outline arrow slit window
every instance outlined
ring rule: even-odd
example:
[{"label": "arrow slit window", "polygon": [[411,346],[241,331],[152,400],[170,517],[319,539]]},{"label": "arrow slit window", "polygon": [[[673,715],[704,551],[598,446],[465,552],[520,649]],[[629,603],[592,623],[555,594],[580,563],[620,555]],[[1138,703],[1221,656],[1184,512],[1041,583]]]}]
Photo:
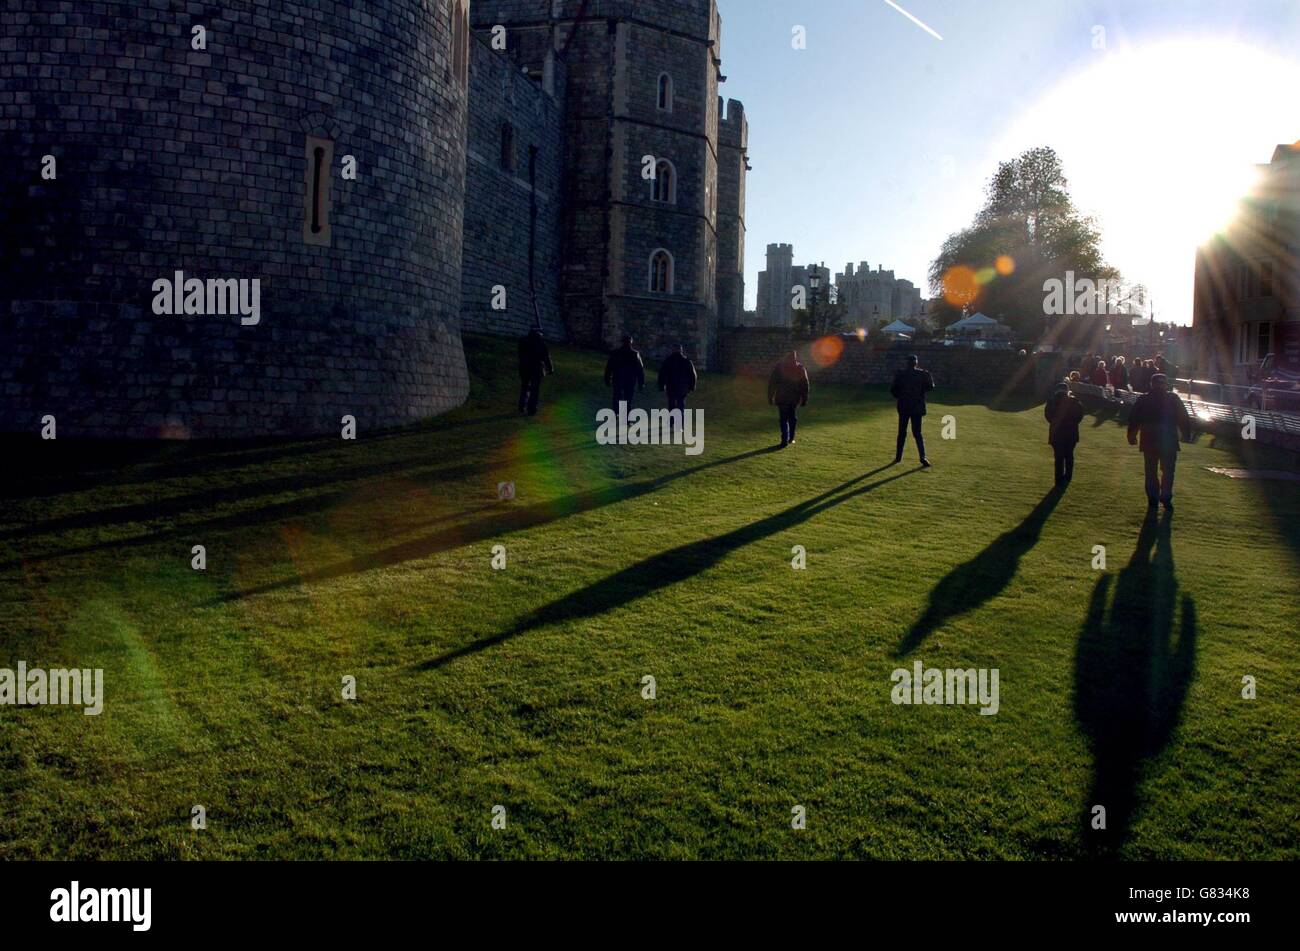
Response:
[{"label": "arrow slit window", "polygon": [[333,141],[308,135],[304,147],[304,206],[303,239],[309,245],[329,247],[331,243],[331,229],[330,222],[332,175],[331,171],[334,154]]}]

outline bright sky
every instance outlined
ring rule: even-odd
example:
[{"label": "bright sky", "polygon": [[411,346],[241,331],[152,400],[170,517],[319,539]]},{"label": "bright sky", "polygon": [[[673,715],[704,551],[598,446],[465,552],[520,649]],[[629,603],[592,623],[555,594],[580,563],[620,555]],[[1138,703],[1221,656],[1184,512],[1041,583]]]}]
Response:
[{"label": "bright sky", "polygon": [[[970,223],[997,162],[1035,145],[1051,145],[1061,155],[1077,206],[1098,218],[1108,262],[1151,289],[1157,319],[1190,323],[1194,248],[1230,216],[1234,200],[1248,187],[1254,164],[1267,163],[1277,143],[1300,141],[1300,0],[894,0],[943,38],[937,39],[883,0],[718,0],[723,22],[723,95],[743,100],[750,122],[751,171],[747,192],[746,306],[752,310],[767,243],[793,242],[796,262],[823,261],[834,271],[865,259],[927,289],[927,269],[946,236]],[[792,49],[792,28],[806,27],[807,49]]]}]

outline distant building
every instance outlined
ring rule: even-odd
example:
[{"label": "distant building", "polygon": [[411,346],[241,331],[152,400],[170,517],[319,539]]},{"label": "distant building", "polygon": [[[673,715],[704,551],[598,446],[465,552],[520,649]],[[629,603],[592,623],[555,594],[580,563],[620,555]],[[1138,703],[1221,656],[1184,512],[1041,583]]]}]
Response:
[{"label": "distant building", "polygon": [[910,281],[895,277],[893,270],[887,271],[880,264],[874,272],[864,260],[856,270],[853,263],[846,264],[845,271],[836,275],[835,281],[841,302],[845,305],[847,322],[871,329],[881,324],[922,315],[925,311],[925,303],[918,288]]},{"label": "distant building", "polygon": [[794,265],[792,244],[768,244],[767,249],[767,268],[759,273],[755,326],[788,327],[795,325],[797,313],[793,306],[796,288],[803,287],[806,305],[812,305],[814,297],[811,279],[815,273],[821,280],[817,295],[819,302],[828,303],[832,280],[830,270],[821,264]]},{"label": "distant building", "polygon": [[756,306],[756,322],[758,326],[790,326],[792,313],[791,308],[791,289],[793,282],[791,276],[793,249],[791,244],[768,244],[766,251],[766,268],[758,274],[758,292]]},{"label": "distant building", "polygon": [[834,275],[822,265],[794,265],[792,244],[768,244],[765,270],[759,273],[756,316],[758,326],[791,326],[795,319],[795,313],[791,305],[793,288],[800,286],[808,289],[811,301],[810,279],[814,271],[821,276],[821,301],[828,300],[829,289],[833,284],[835,299],[844,306],[844,321],[847,326],[872,329],[897,319],[920,318],[927,314],[928,304],[917,286],[880,266],[873,272],[865,261],[855,270],[854,263],[848,263],[844,272]]},{"label": "distant building", "polygon": [[1194,285],[1193,335],[1199,374],[1222,381],[1244,381],[1250,369],[1275,348],[1278,324],[1300,320],[1300,145],[1278,145],[1269,164],[1260,166],[1261,176],[1255,188],[1243,199],[1238,216],[1223,232],[1197,250]]}]

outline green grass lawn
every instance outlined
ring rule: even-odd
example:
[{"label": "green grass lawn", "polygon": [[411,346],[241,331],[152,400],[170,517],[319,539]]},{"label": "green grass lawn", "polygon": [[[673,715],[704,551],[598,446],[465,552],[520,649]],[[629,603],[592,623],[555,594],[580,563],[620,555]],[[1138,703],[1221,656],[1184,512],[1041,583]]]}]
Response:
[{"label": "green grass lawn", "polygon": [[[1115,423],[1086,421],[1073,486],[1050,494],[1052,462],[1040,406],[999,406],[940,387],[927,420],[933,470],[892,462],[894,410],[883,390],[815,386],[795,448],[773,453],[777,425],[759,381],[708,375],[693,405],[705,408],[705,453],[688,458],[679,447],[600,447],[593,441],[602,359],[562,349],[538,419],[514,415],[513,341],[469,339],[473,397],[459,412],[404,431],[278,443],[117,445],[9,439],[0,538],[0,666],[104,667],[107,698],[98,718],[69,707],[0,707],[0,858],[1070,858],[1114,854],[1133,859],[1300,858],[1300,781],[1296,698],[1300,482],[1228,480],[1204,467],[1242,465],[1238,449],[1203,438],[1182,453],[1173,522],[1145,523],[1140,457]],[[999,669],[1001,707],[894,705],[890,672],[920,660],[926,667]],[[1107,806],[1107,830],[1088,827],[1093,804]],[[191,570],[191,546],[206,546],[207,571]],[[943,415],[956,417],[956,440],[938,438]],[[207,829],[191,829],[192,805],[206,807]],[[793,546],[806,547],[807,570],[791,569]],[[356,677],[357,700],[342,699],[342,677]],[[1093,570],[1093,546],[1106,546],[1107,570]],[[507,568],[491,569],[494,545],[506,546]],[[1245,675],[1257,678],[1257,700],[1241,698]],[[514,502],[496,499],[501,481],[517,484]],[[642,699],[644,675],[656,678],[657,699]],[[506,828],[492,828],[493,806],[505,806]],[[1252,463],[1294,469],[1282,455]],[[808,827],[790,828],[800,804]]]}]

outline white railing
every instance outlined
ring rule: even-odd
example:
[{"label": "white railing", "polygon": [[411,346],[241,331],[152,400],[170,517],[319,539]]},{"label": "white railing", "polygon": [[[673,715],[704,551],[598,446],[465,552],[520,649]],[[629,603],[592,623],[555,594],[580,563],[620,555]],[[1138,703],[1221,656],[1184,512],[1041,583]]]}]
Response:
[{"label": "white railing", "polygon": [[[1257,428],[1271,430],[1292,435],[1300,436],[1300,414],[1258,410],[1247,407],[1214,402],[1208,402],[1175,390],[1186,406],[1194,424],[1221,423],[1244,426],[1247,417],[1252,417]],[[1128,390],[1105,387],[1073,380],[1069,385],[1073,392],[1126,406],[1133,405],[1141,394]]]}]

